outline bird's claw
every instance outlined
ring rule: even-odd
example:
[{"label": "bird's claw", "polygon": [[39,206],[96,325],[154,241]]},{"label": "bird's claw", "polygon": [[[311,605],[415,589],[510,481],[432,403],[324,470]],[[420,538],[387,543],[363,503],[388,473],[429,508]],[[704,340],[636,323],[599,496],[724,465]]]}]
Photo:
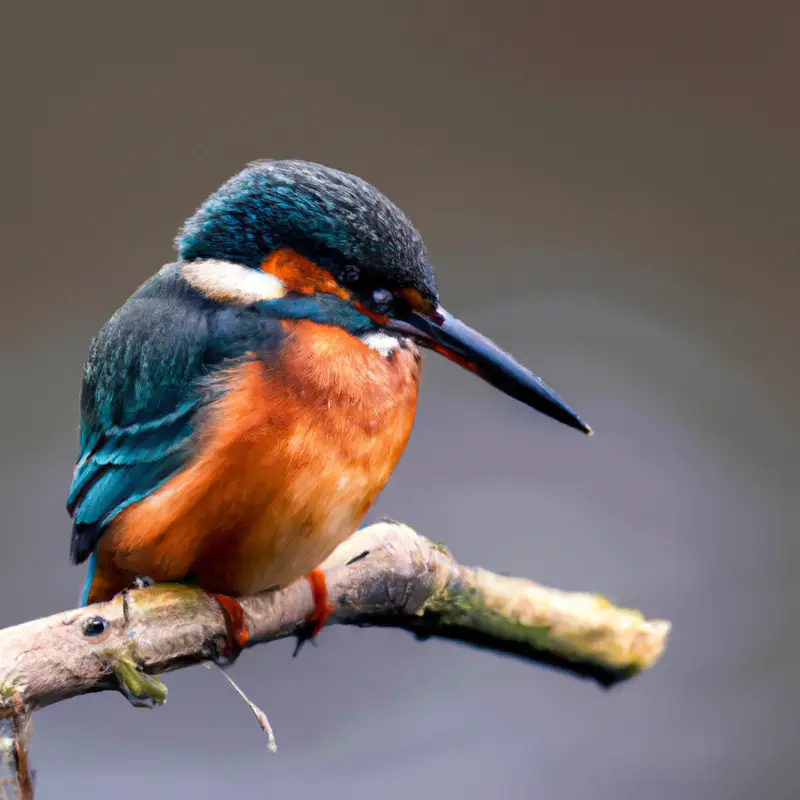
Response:
[{"label": "bird's claw", "polygon": [[226,641],[222,646],[215,640],[206,645],[205,649],[207,657],[221,668],[229,666],[235,662],[248,642],[250,637],[247,620],[241,605],[238,601],[226,595],[218,594],[211,594],[219,606],[225,620],[226,632]]},{"label": "bird's claw", "polygon": [[227,642],[223,643],[215,639],[204,644],[202,651],[203,657],[212,662],[221,669],[225,669],[235,663],[242,651],[238,648],[230,646]]},{"label": "bird's claw", "polygon": [[306,577],[311,589],[312,597],[314,604],[314,611],[307,620],[305,625],[297,634],[297,643],[292,657],[296,657],[306,642],[310,641],[316,645],[315,638],[319,633],[326,623],[330,614],[335,608],[330,604],[325,575],[321,569],[313,569]]}]

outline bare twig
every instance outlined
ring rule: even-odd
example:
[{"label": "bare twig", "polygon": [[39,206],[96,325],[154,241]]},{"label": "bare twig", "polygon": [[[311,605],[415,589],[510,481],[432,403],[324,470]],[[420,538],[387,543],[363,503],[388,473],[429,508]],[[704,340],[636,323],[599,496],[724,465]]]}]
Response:
[{"label": "bare twig", "polygon": [[18,790],[19,800],[33,800],[33,781],[28,758],[28,744],[30,736],[30,715],[23,710],[21,702],[15,702],[16,710],[12,719],[14,735],[14,769]]},{"label": "bare twig", "polygon": [[277,752],[277,744],[272,727],[267,716],[257,705],[252,702],[246,694],[232,678],[225,671],[220,668],[220,672],[225,679],[241,698],[249,707],[267,738],[267,748],[272,753]]},{"label": "bare twig", "polygon": [[[15,694],[7,698],[7,705],[11,712],[7,718],[0,721],[0,756],[5,767],[11,775],[0,779],[0,799],[5,800],[33,800],[33,776],[30,766],[28,755],[32,726],[29,712],[25,708],[19,695]],[[10,796],[6,789],[11,791]]]},{"label": "bare twig", "polygon": [[[328,623],[403,628],[422,639],[435,636],[514,655],[596,681],[607,687],[651,667],[664,651],[670,627],[666,621],[647,621],[639,612],[616,607],[600,596],[549,589],[527,580],[507,577],[459,565],[446,550],[398,523],[382,522],[354,533],[323,565],[334,610]],[[17,716],[18,703],[28,712],[76,695],[110,689],[120,690],[136,705],[152,706],[166,700],[166,687],[155,675],[205,660],[224,642],[224,621],[218,605],[202,591],[173,584],[126,592],[111,601],[0,630],[0,718]],[[314,606],[306,581],[300,581],[284,589],[241,599],[254,644],[300,634]]]}]

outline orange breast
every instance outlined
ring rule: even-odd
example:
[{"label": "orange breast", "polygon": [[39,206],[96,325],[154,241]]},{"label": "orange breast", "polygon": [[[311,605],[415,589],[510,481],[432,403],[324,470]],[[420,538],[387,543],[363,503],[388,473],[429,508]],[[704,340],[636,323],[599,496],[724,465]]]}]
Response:
[{"label": "orange breast", "polygon": [[356,528],[390,476],[410,436],[416,408],[420,360],[416,350],[400,349],[389,360],[340,329],[304,321],[284,323],[289,336],[273,364],[252,360],[217,376],[228,389],[210,408],[201,430],[199,454],[191,465],[154,494],[120,514],[100,544],[118,567],[159,580],[179,579],[191,572],[204,589],[238,595],[287,584],[313,569]]}]

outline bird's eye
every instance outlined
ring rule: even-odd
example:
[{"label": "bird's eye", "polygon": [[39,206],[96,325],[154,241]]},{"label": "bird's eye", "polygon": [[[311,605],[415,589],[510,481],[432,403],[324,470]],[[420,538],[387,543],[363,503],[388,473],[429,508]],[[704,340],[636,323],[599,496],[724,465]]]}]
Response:
[{"label": "bird's eye", "polygon": [[381,309],[386,309],[392,304],[393,296],[389,290],[383,289],[378,289],[373,292],[372,297],[373,302],[376,308]]}]

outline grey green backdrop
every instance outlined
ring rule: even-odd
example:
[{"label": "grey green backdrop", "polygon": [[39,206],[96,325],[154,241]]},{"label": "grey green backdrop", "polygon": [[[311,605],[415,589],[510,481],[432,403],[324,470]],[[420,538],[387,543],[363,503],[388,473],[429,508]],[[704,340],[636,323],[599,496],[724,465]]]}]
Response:
[{"label": "grey green backdrop", "polygon": [[501,657],[391,632],[331,629],[294,661],[289,641],[245,654],[232,673],[272,717],[281,751],[270,758],[250,713],[219,676],[198,668],[169,676],[169,704],[153,714],[131,709],[120,696],[105,694],[62,703],[37,715],[34,754],[42,798],[484,798],[779,800],[800,796],[796,618],[800,610],[798,522],[798,273],[800,9],[795,3],[545,3],[471,2],[205,3],[2,3],[2,110],[0,393],[0,625],[12,624],[74,604],[83,574],[67,563],[69,526],[63,503],[76,453],[78,377],[91,335],[141,281],[171,258],[171,240],[183,219],[223,180],[254,157],[302,157],[356,172],[387,192],[423,230],[447,306],[501,343],[553,385],[598,431],[592,441],[533,414],[443,360],[427,357],[418,422],[407,453],[373,513],[402,519],[450,546],[459,559],[569,588],[597,590],[675,623],[671,647],[657,670],[611,692]]}]

